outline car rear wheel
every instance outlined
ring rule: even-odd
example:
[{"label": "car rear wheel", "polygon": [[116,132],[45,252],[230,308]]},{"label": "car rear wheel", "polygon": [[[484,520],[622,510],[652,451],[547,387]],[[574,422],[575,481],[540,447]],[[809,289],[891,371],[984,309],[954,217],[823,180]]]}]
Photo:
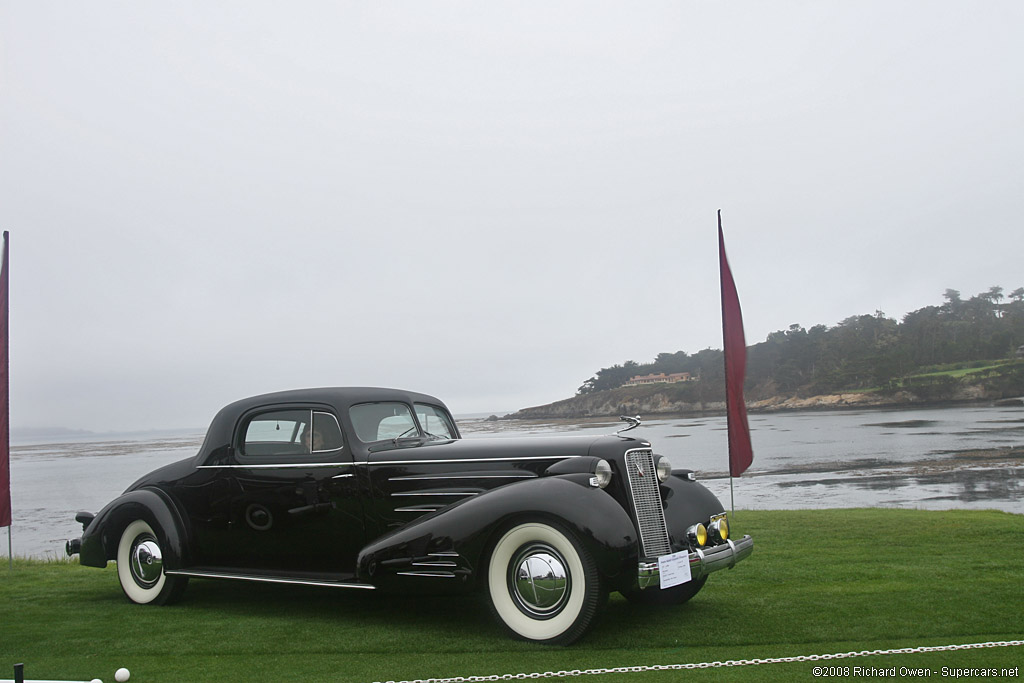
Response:
[{"label": "car rear wheel", "polygon": [[135,520],[129,524],[121,535],[117,556],[117,568],[119,581],[126,596],[133,602],[140,604],[169,604],[179,599],[187,586],[187,577],[167,576],[163,569],[164,553],[157,535],[149,523],[143,520]]},{"label": "car rear wheel", "polygon": [[682,604],[688,601],[698,593],[707,581],[707,575],[699,579],[661,590],[657,587],[651,587],[643,590],[636,588],[621,592],[630,601],[641,604],[670,606]]},{"label": "car rear wheel", "polygon": [[572,533],[554,524],[530,522],[515,526],[501,535],[493,549],[487,570],[487,592],[491,611],[505,628],[518,638],[543,643],[568,644],[583,636],[607,598],[594,560]]}]

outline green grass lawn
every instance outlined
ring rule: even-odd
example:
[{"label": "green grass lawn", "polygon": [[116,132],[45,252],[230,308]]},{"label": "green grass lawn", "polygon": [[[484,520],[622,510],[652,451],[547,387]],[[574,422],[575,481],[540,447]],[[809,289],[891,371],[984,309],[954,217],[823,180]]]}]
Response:
[{"label": "green grass lawn", "polygon": [[[755,553],[734,570],[715,573],[695,600],[676,608],[641,608],[614,594],[594,631],[569,648],[539,646],[506,639],[481,602],[472,599],[389,596],[368,592],[193,580],[182,603],[169,608],[130,605],[120,592],[113,564],[104,571],[65,563],[17,561],[13,570],[0,566],[0,678],[10,677],[14,662],[26,663],[26,677],[111,681],[118,666],[131,669],[133,683],[164,681],[383,681],[745,659],[1024,639],[1024,516],[988,511],[871,510],[739,511],[732,519],[733,534],[753,534]],[[812,680],[812,667],[930,667],[939,679],[942,667],[1016,667],[1024,665],[1024,646],[993,649],[899,655],[702,670],[611,674],[574,680],[617,683],[625,681]]]},{"label": "green grass lawn", "polygon": [[973,374],[980,374],[997,369],[1006,369],[1021,363],[1010,360],[1001,360],[979,367],[970,367],[970,366],[939,370],[917,374],[907,377],[923,377],[948,376],[958,378]]}]

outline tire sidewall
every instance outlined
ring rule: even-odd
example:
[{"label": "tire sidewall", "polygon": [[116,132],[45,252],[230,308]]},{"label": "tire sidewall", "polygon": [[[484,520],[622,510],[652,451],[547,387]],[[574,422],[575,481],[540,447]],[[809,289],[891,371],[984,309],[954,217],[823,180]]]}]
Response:
[{"label": "tire sidewall", "polygon": [[160,545],[160,540],[151,525],[144,520],[139,519],[130,523],[123,532],[119,543],[116,562],[119,581],[126,596],[133,602],[140,604],[147,604],[157,600],[164,588],[167,580],[166,575],[161,571],[160,577],[152,587],[143,587],[136,582],[131,571],[131,549],[137,539],[144,536],[154,538]]},{"label": "tire sidewall", "polygon": [[[496,543],[491,555],[487,570],[487,588],[492,608],[503,624],[515,634],[525,639],[535,641],[553,641],[571,631],[584,611],[588,590],[593,590],[578,547],[565,533],[552,525],[536,522],[529,522],[515,526],[504,533]],[[520,548],[531,542],[547,543],[558,552],[566,562],[566,569],[570,578],[570,594],[561,610],[551,618],[539,619],[526,614],[519,608],[510,594],[508,584],[509,564]]]}]

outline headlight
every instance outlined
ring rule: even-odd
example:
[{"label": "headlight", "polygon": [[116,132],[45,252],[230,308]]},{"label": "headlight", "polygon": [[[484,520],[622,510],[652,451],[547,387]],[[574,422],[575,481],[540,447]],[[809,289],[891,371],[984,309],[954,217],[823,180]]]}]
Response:
[{"label": "headlight", "polygon": [[656,456],[655,467],[659,481],[663,483],[668,480],[672,472],[672,466],[670,461],[665,456]]},{"label": "headlight", "polygon": [[610,482],[612,477],[612,470],[609,463],[606,460],[602,459],[595,464],[594,475],[591,479],[591,485],[604,489]]},{"label": "headlight", "polygon": [[700,547],[704,547],[707,542],[707,531],[703,524],[699,523],[698,524],[691,526],[686,533],[688,539],[691,544]]},{"label": "headlight", "polygon": [[711,537],[715,542],[722,542],[729,539],[729,529],[727,519],[725,515],[721,515],[711,519],[710,531]]}]

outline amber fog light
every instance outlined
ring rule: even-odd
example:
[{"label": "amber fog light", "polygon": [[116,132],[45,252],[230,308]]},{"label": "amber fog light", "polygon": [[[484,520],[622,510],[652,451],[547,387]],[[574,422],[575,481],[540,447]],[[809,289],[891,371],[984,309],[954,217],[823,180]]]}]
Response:
[{"label": "amber fog light", "polygon": [[701,548],[707,544],[707,530],[703,524],[699,523],[698,524],[691,526],[687,531],[686,535],[691,544]]},{"label": "amber fog light", "polygon": [[723,542],[729,539],[729,530],[727,518],[723,516],[712,520],[710,527],[711,538],[717,542]]}]

